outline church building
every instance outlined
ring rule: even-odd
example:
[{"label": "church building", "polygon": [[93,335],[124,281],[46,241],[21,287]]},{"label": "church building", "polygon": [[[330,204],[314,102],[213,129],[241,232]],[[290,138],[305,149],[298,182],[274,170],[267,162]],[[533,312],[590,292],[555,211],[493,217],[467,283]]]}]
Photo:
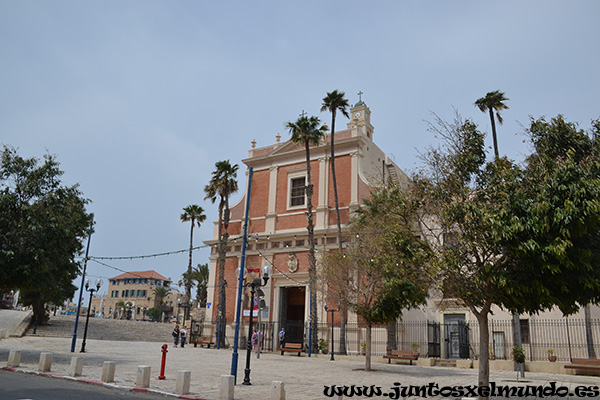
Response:
[{"label": "church building", "polygon": [[[275,144],[257,148],[255,140],[244,164],[253,169],[248,217],[248,236],[245,265],[248,272],[245,282],[251,282],[265,264],[271,266],[273,273],[266,287],[261,288],[265,294],[261,316],[262,320],[276,323],[286,327],[288,341],[301,343],[309,318],[309,296],[307,210],[307,201],[304,188],[307,184],[306,154],[304,146],[289,141],[282,141],[278,133]],[[406,183],[408,178],[374,141],[374,128],[371,122],[371,111],[364,102],[359,100],[350,110],[350,119],[346,128],[335,132],[335,165],[342,230],[348,234],[347,226],[353,212],[370,193],[371,188],[389,178]],[[319,145],[310,148],[311,179],[314,186],[312,201],[317,262],[322,253],[338,247],[337,225],[331,162],[330,131]],[[235,319],[237,291],[236,269],[241,265],[243,227],[245,214],[247,181],[243,196],[237,204],[231,206],[231,218],[228,231],[230,236],[225,271],[227,336],[231,337],[232,323]],[[218,321],[218,221],[215,222],[213,239],[204,243],[212,245],[206,322]],[[246,323],[250,315],[249,289],[244,289],[243,316]],[[327,313],[319,303],[319,322],[327,322]],[[258,302],[254,307],[253,316],[258,315]]]}]

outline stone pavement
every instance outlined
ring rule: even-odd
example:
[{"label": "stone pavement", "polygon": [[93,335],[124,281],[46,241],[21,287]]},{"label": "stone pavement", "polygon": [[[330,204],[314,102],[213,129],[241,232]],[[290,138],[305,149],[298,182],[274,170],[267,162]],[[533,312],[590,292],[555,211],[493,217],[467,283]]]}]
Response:
[{"label": "stone pavement", "polygon": [[[135,384],[137,367],[143,365],[151,366],[150,389],[174,394],[177,370],[192,370],[191,391],[192,396],[218,400],[220,389],[221,375],[230,375],[232,351],[189,347],[183,348],[171,348],[170,343],[166,367],[166,380],[158,380],[161,356],[160,343],[88,340],[85,353],[70,353],[70,339],[66,338],[25,336],[21,338],[8,338],[0,341],[0,366],[6,366],[10,349],[21,350],[22,358],[20,369],[36,371],[38,367],[40,352],[53,352],[52,374],[68,376],[71,356],[80,356],[84,358],[83,379],[100,382],[103,361],[116,361],[115,385],[133,388]],[[307,357],[304,353],[300,358],[294,355],[262,354],[258,360],[253,353],[251,361],[251,386],[241,385],[244,375],[246,352],[240,351],[235,399],[267,399],[270,395],[270,385],[272,381],[284,381],[287,399],[325,399],[324,387],[331,385],[379,386],[387,393],[396,381],[404,385],[427,385],[432,381],[440,386],[473,385],[477,383],[477,370],[438,367],[426,367],[378,362],[373,363],[373,372],[363,372],[364,358],[356,356],[336,357],[336,361],[330,361],[328,356]],[[567,386],[572,390],[579,385],[600,386],[600,377],[543,374],[527,372],[525,379],[528,385],[547,385],[551,382]],[[525,384],[515,382],[516,373],[507,371],[492,371],[490,380],[503,385],[513,385]]]},{"label": "stone pavement", "polygon": [[[51,373],[60,376],[68,376],[72,356],[84,357],[83,379],[97,382],[101,380],[103,361],[116,361],[115,385],[132,388],[135,384],[138,366],[146,365],[151,367],[150,389],[174,394],[177,370],[191,370],[190,395],[198,398],[219,399],[221,375],[231,375],[232,349],[216,350],[190,346],[183,348],[172,348],[172,341],[156,342],[88,339],[86,346],[87,353],[79,353],[82,336],[78,336],[76,352],[71,354],[71,337],[38,336],[11,337],[0,340],[0,368],[6,366],[10,350],[21,350],[20,370],[37,371],[41,352],[53,352]],[[425,386],[432,383],[442,386],[477,385],[477,369],[411,366],[404,362],[389,365],[380,357],[374,357],[371,372],[364,371],[364,356],[336,356],[336,361],[330,361],[330,355],[320,355],[309,358],[305,353],[300,358],[293,354],[263,353],[258,360],[253,353],[251,360],[251,386],[243,386],[246,351],[240,349],[237,372],[237,384],[235,388],[235,399],[270,399],[270,387],[272,381],[282,381],[285,385],[286,399],[326,399],[324,392],[325,386],[380,386],[383,393],[379,398],[391,397],[387,394],[395,384]],[[579,385],[600,386],[600,377],[546,374],[526,372],[525,382],[516,382],[516,373],[511,371],[491,371],[490,380],[498,385],[539,385],[548,386],[550,382],[566,386],[572,391]],[[0,330],[9,328],[13,325],[21,323],[14,313],[6,314],[6,310],[0,310]],[[162,342],[169,345],[165,376],[166,380],[159,380]],[[370,397],[357,395],[351,398],[359,399]],[[21,313],[21,319],[31,318]]]}]

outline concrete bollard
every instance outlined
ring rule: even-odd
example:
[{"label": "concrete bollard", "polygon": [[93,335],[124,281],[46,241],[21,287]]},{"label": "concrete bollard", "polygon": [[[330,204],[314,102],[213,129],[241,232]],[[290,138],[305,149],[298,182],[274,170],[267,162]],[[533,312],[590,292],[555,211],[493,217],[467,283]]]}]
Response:
[{"label": "concrete bollard", "polygon": [[38,370],[40,372],[50,372],[51,370],[52,357],[52,353],[43,352],[42,354],[41,352]]},{"label": "concrete bollard", "polygon": [[21,359],[21,351],[19,350],[11,350],[9,354],[8,363],[7,362],[7,367],[19,367]]},{"label": "concrete bollard", "polygon": [[80,376],[82,375],[83,369],[83,363],[84,359],[81,357],[72,357],[69,372],[69,376],[73,377]]},{"label": "concrete bollard", "polygon": [[8,337],[7,332],[7,331],[3,329],[1,330],[0,331],[0,339],[2,339]]},{"label": "concrete bollard", "polygon": [[102,374],[102,381],[106,383],[113,382],[114,382],[116,363],[113,361],[106,361],[103,363]]},{"label": "concrete bollard", "polygon": [[138,388],[148,388],[150,385],[150,379],[151,367],[149,366],[138,366],[136,378],[136,382],[135,386]]},{"label": "concrete bollard", "polygon": [[176,385],[176,394],[180,395],[184,395],[188,394],[190,389],[191,371],[185,370],[180,370],[177,372]]},{"label": "concrete bollard", "polygon": [[219,400],[234,400],[234,376],[230,375],[221,375],[221,382]]},{"label": "concrete bollard", "polygon": [[284,382],[280,381],[273,381],[272,383],[271,381],[270,399],[273,400],[285,400],[285,393]]}]

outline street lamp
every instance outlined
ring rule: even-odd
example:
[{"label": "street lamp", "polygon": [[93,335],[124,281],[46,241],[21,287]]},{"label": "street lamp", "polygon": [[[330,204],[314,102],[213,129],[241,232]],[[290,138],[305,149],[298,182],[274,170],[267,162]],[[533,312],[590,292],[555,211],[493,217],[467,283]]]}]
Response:
[{"label": "street lamp", "polygon": [[249,285],[251,289],[250,308],[250,319],[248,332],[247,351],[245,374],[243,385],[251,385],[250,378],[250,362],[252,350],[252,336],[253,320],[254,298],[255,293],[258,291],[259,296],[264,296],[264,294],[260,288],[267,285],[271,271],[271,266],[263,266],[263,278],[264,283],[261,283],[261,277],[255,277],[252,281],[243,286],[248,287]]},{"label": "street lamp", "polygon": [[86,318],[86,322],[84,331],[84,335],[82,345],[80,352],[83,353],[85,352],[86,341],[89,319],[89,318],[91,307],[91,303],[93,296],[94,292],[97,292],[101,286],[102,286],[103,282],[101,278],[98,278],[95,283],[96,283],[96,289],[90,287],[89,282],[89,278],[85,283],[85,287],[86,291],[90,292],[90,295],[87,315]]},{"label": "street lamp", "polygon": [[[335,361],[334,356],[334,312],[335,312],[339,311],[332,308],[329,310],[331,313],[331,354],[330,361]],[[327,303],[326,302],[324,307],[326,312],[328,311],[328,307]]]}]

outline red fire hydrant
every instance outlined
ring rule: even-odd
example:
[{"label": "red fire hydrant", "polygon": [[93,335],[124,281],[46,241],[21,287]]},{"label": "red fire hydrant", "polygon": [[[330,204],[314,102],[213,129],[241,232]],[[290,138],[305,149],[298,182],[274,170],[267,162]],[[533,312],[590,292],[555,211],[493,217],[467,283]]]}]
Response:
[{"label": "red fire hydrant", "polygon": [[166,358],[168,345],[164,343],[161,347],[162,357],[160,374],[158,377],[159,380],[162,380],[166,378],[165,374]]}]

